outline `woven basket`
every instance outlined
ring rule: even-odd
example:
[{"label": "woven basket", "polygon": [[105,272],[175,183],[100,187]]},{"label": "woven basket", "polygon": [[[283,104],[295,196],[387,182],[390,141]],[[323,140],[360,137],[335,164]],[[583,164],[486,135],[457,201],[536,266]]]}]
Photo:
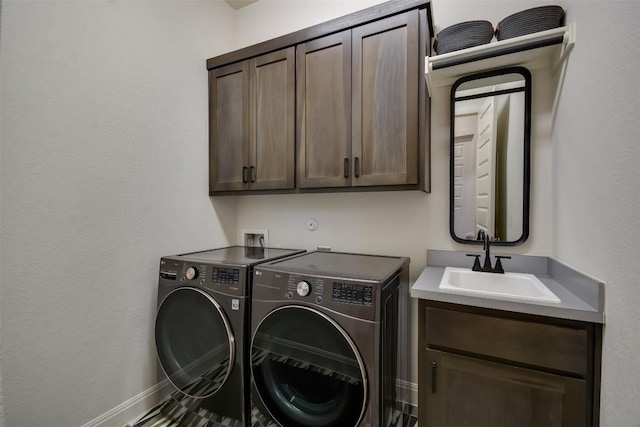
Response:
[{"label": "woven basket", "polygon": [[478,20],[459,23],[448,27],[439,32],[435,38],[433,47],[437,54],[442,54],[459,50],[484,44],[489,43],[493,37],[494,31],[493,25],[487,21]]},{"label": "woven basket", "polygon": [[548,30],[562,26],[564,20],[565,12],[563,8],[559,6],[551,5],[553,6],[542,6],[518,12],[505,18],[497,25],[496,32],[496,36],[497,40],[502,40],[542,31]]}]

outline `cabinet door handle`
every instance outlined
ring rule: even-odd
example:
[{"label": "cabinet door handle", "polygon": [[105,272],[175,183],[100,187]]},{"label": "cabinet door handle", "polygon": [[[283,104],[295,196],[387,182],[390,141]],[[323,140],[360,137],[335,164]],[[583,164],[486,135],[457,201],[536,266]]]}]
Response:
[{"label": "cabinet door handle", "polygon": [[357,179],[360,175],[360,164],[359,159],[360,158],[356,157],[354,159],[354,175]]},{"label": "cabinet door handle", "polygon": [[242,170],[242,181],[243,183],[247,183],[247,167],[243,167]]},{"label": "cabinet door handle", "polygon": [[437,389],[437,382],[436,378],[437,374],[437,364],[434,360],[434,362],[432,362],[431,371],[431,389],[432,393],[436,393]]},{"label": "cabinet door handle", "polygon": [[255,183],[256,177],[255,172],[255,168],[256,167],[252,166],[250,168],[250,181],[251,183]]},{"label": "cabinet door handle", "polygon": [[349,176],[349,160],[348,158],[344,158],[344,178],[348,178]]}]

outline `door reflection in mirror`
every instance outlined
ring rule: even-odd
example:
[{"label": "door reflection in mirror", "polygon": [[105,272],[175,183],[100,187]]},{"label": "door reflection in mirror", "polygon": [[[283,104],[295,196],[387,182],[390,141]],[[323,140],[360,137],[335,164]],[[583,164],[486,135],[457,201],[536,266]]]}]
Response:
[{"label": "door reflection in mirror", "polygon": [[531,82],[528,70],[521,68],[511,68],[465,77],[459,80],[452,86],[451,121],[451,171],[450,230],[453,238],[460,243],[476,243],[479,235],[488,234],[495,244],[514,245],[524,242],[528,238],[530,116]]}]

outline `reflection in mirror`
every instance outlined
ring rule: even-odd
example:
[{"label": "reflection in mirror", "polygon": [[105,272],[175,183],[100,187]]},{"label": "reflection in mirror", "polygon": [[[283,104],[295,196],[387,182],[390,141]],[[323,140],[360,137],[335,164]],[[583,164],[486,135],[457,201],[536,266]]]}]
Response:
[{"label": "reflection in mirror", "polygon": [[452,87],[451,100],[450,231],[453,239],[461,243],[480,243],[484,235],[489,235],[493,243],[500,245],[515,245],[523,243],[527,239],[529,230],[529,194],[531,79],[529,71],[519,66],[460,78]]}]

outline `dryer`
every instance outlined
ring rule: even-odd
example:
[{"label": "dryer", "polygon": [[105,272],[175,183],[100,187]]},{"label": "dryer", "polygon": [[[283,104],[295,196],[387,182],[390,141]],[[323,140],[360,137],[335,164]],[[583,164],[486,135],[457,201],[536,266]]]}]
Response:
[{"label": "dryer", "polygon": [[280,426],[287,427],[378,427],[398,424],[396,408],[396,382],[407,362],[398,358],[400,337],[399,324],[402,293],[408,293],[409,258],[316,251],[258,266],[254,272],[251,324],[251,391],[252,423],[254,427]]},{"label": "dryer", "polygon": [[[158,306],[155,324],[155,338],[158,361],[158,382],[168,378],[177,391],[174,395],[180,409],[178,422],[182,425],[200,425],[205,419],[208,425],[245,426],[248,421],[248,391],[247,340],[249,324],[251,281],[254,265],[305,252],[301,250],[233,246],[229,247],[160,258],[158,296]],[[174,414],[164,414],[175,419]]]}]

